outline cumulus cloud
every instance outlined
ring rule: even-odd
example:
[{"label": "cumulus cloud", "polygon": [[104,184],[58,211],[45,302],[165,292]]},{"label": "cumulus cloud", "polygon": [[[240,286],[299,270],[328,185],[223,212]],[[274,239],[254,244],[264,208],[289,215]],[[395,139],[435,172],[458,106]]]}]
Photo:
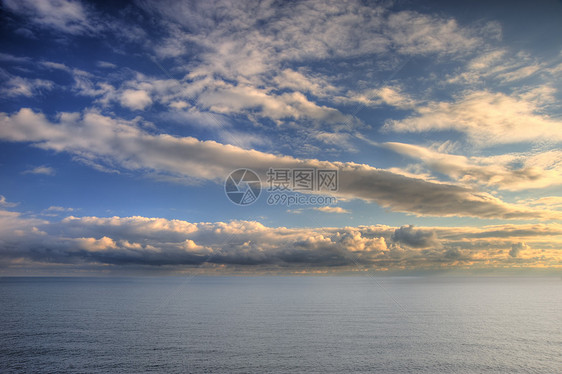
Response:
[{"label": "cumulus cloud", "polygon": [[407,226],[403,226],[396,230],[392,236],[393,241],[414,248],[425,248],[438,245],[438,241],[435,232],[429,230],[415,229],[413,225],[409,225]]},{"label": "cumulus cloud", "polygon": [[142,110],[151,104],[152,104],[152,100],[146,91],[140,90],[132,90],[128,89],[130,90],[126,90],[122,93],[120,101],[122,105],[130,109]]},{"label": "cumulus cloud", "polygon": [[[0,247],[0,265],[5,267],[40,264],[109,265],[118,268],[125,266],[165,267],[174,270],[197,267],[220,266],[233,269],[242,268],[248,270],[273,269],[289,271],[324,268],[335,271],[352,269],[359,265],[377,270],[406,270],[472,268],[509,268],[511,263],[501,252],[511,248],[511,258],[531,249],[519,238],[524,237],[542,252],[540,257],[532,253],[526,264],[529,268],[538,267],[560,268],[561,225],[470,227],[423,227],[403,226],[399,228],[381,225],[333,228],[300,228],[268,227],[256,221],[244,221],[192,223],[180,220],[139,217],[70,217],[50,222],[22,217],[19,213],[0,211],[1,234]],[[472,237],[472,241],[465,241],[468,236]]]},{"label": "cumulus cloud", "polygon": [[94,161],[106,162],[130,170],[147,170],[169,176],[221,182],[231,171],[243,167],[254,169],[266,180],[266,173],[271,167],[284,168],[302,168],[339,169],[339,191],[334,195],[349,198],[358,198],[375,202],[394,211],[414,213],[420,215],[461,216],[472,216],[490,218],[551,219],[559,217],[559,213],[505,203],[491,195],[464,187],[408,177],[363,164],[332,162],[275,155],[210,141],[201,141],[192,137],[179,138],[164,134],[153,135],[140,128],[137,122],[107,117],[94,112],[78,113],[60,113],[56,123],[51,122],[44,115],[25,108],[12,115],[0,113],[0,139],[19,142],[30,142],[43,149],[63,151]]},{"label": "cumulus cloud", "polygon": [[529,246],[523,242],[518,242],[520,243],[516,243],[511,246],[511,250],[509,251],[509,255],[512,257],[517,257],[520,255],[521,251],[529,249]]}]

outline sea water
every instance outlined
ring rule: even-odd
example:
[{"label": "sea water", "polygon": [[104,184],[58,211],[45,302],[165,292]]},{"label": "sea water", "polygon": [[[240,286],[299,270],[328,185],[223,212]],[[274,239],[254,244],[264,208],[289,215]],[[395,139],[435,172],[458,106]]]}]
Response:
[{"label": "sea water", "polygon": [[0,372],[145,373],[437,373],[562,373],[562,280],[558,278],[397,277],[335,276],[200,277],[81,278],[0,278]]}]

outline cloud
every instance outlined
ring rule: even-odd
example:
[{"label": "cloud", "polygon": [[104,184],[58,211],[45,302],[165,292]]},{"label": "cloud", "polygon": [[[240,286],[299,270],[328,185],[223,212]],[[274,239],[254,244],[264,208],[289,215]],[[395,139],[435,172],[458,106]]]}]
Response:
[{"label": "cloud", "polygon": [[0,91],[1,94],[8,97],[15,97],[20,96],[31,97],[46,91],[53,89],[54,85],[52,81],[40,79],[32,79],[14,76],[6,81]]},{"label": "cloud", "polygon": [[[242,2],[218,1],[208,2],[144,1],[137,4],[160,23],[164,37],[151,47],[160,59],[189,57],[189,62],[184,69],[188,73],[181,83],[182,88],[175,93],[175,101],[192,101],[204,110],[231,115],[242,114],[252,119],[271,119],[275,124],[286,123],[308,129],[308,120],[319,126],[327,123],[336,126],[352,127],[361,124],[359,120],[340,112],[334,104],[360,102],[371,105],[387,104],[410,109],[415,102],[394,87],[383,87],[374,92],[354,94],[355,98],[346,97],[346,91],[334,83],[342,80],[341,74],[331,73],[321,75],[311,70],[316,62],[336,61],[361,56],[376,56],[376,61],[391,71],[398,69],[396,62],[406,56],[448,56],[463,55],[484,43],[485,30],[459,26],[454,19],[412,11],[392,11],[385,5],[365,4],[359,1],[341,2],[301,1],[289,4],[254,1]],[[198,56],[196,60],[190,58],[195,50]]]},{"label": "cloud", "polygon": [[15,63],[27,63],[31,61],[31,58],[27,57],[16,56],[6,53],[0,53],[0,61],[10,62]]},{"label": "cloud", "polygon": [[102,68],[114,69],[117,68],[117,65],[114,64],[106,61],[99,61],[95,64],[99,67]]},{"label": "cloud", "polygon": [[[523,142],[536,142],[540,141],[555,142],[562,142],[562,122],[541,113],[541,106],[537,99],[532,100],[523,98],[519,95],[509,95],[484,91],[477,91],[464,94],[452,102],[432,102],[425,106],[421,106],[416,109],[417,113],[402,120],[388,120],[384,127],[387,131],[404,132],[421,132],[454,130],[465,134],[472,143],[481,146],[488,146],[498,144],[507,144]],[[530,127],[534,131],[529,131]]]},{"label": "cloud", "polygon": [[518,201],[518,203],[527,205],[535,207],[540,207],[544,209],[562,209],[562,196],[547,196],[536,199],[532,199],[522,200]]},{"label": "cloud", "polygon": [[299,92],[285,93],[278,95],[269,94],[267,90],[241,85],[234,86],[225,84],[214,90],[207,90],[200,94],[198,98],[198,103],[206,109],[215,112],[229,114],[243,113],[248,111],[257,109],[260,116],[272,119],[278,123],[283,119],[292,119],[296,120],[307,119],[315,121],[323,124],[327,123],[331,124],[340,123],[356,123],[357,121],[352,116],[344,115],[336,109],[325,106],[320,106],[309,100],[306,96]]},{"label": "cloud", "polygon": [[192,137],[175,137],[165,134],[153,135],[140,128],[137,120],[129,121],[107,117],[94,112],[78,113],[59,113],[57,123],[50,122],[43,114],[24,108],[12,115],[0,113],[0,139],[16,142],[30,142],[43,149],[68,152],[81,158],[131,170],[153,171],[162,175],[188,179],[210,180],[221,183],[231,171],[243,167],[254,169],[266,180],[266,173],[271,167],[284,168],[302,168],[339,169],[339,191],[333,195],[348,198],[358,198],[375,202],[394,211],[413,213],[420,215],[459,216],[471,216],[487,218],[524,219],[556,219],[560,217],[559,213],[546,210],[540,210],[505,203],[489,194],[464,187],[404,176],[363,164],[334,162],[280,156],[253,150],[246,150],[236,146],[222,144],[212,141],[201,141]]},{"label": "cloud", "polygon": [[7,208],[12,207],[14,207],[18,205],[20,203],[16,203],[8,202],[5,197],[6,196],[0,195],[0,206],[7,207]]},{"label": "cloud", "polygon": [[510,251],[509,250],[509,255],[512,257],[517,257],[519,256],[521,251],[529,249],[529,247],[523,242],[518,242],[520,243],[513,244]]},{"label": "cloud", "polygon": [[425,248],[438,245],[438,241],[435,232],[429,230],[415,229],[413,225],[409,225],[407,226],[403,226],[395,230],[391,240],[413,248]]},{"label": "cloud", "polygon": [[271,80],[275,83],[275,87],[281,89],[288,88],[300,92],[310,93],[317,97],[328,97],[339,90],[323,77],[318,75],[308,74],[306,70],[297,71],[290,69],[284,69]]},{"label": "cloud", "polygon": [[3,0],[3,4],[5,8],[12,12],[28,19],[30,23],[39,27],[55,30],[74,35],[91,34],[100,30],[100,26],[96,21],[97,16],[80,1],[64,0],[42,0],[38,1],[30,0]]},{"label": "cloud", "polygon": [[75,210],[72,208],[67,208],[59,206],[50,206],[50,207],[45,210],[45,211],[50,212],[71,212]]},{"label": "cloud", "polygon": [[480,44],[480,40],[476,37],[471,35],[458,26],[457,22],[453,19],[446,19],[435,16],[424,15],[416,12],[408,11],[402,11],[390,15],[387,22],[388,30],[386,31],[399,52],[407,54],[417,54],[440,53],[452,54],[462,52],[473,49]]},{"label": "cloud", "polygon": [[[444,53],[453,54],[477,47],[480,40],[475,30],[460,27],[453,19],[427,15],[413,11],[390,12],[383,6],[368,6],[356,0],[345,3],[337,2],[302,1],[294,4],[278,4],[275,8],[268,3],[253,1],[242,3],[233,3],[225,1],[217,1],[212,4],[202,1],[183,3],[168,1],[147,1],[139,5],[149,12],[161,14],[172,33],[179,25],[192,35],[188,40],[208,46],[222,55],[231,57],[222,64],[240,68],[235,62],[243,55],[252,58],[267,64],[276,51],[280,51],[279,57],[285,59],[324,58],[334,56],[353,56],[362,54],[383,53],[393,50],[406,54]],[[178,37],[177,32],[171,35],[163,51],[176,55],[183,52],[181,44],[174,44],[172,38]],[[357,30],[356,25],[362,25],[361,32]]]},{"label": "cloud", "polygon": [[45,67],[49,69],[60,70],[72,73],[73,69],[62,63],[55,62],[51,61],[42,61],[41,60],[40,65]]},{"label": "cloud", "polygon": [[468,64],[468,70],[480,71],[484,71],[488,70],[499,62],[502,61],[502,57],[508,52],[502,49],[493,50],[488,52],[483,53],[472,59]]},{"label": "cloud", "polygon": [[[262,121],[261,125],[268,124],[287,124],[306,132],[309,139],[352,150],[349,141],[342,145],[329,142],[330,135],[343,137],[356,127],[364,125],[359,120],[338,110],[337,104],[361,103],[367,105],[387,104],[403,109],[411,109],[418,102],[397,86],[387,86],[352,94],[337,84],[342,82],[341,74],[330,73],[320,74],[313,70],[314,62],[361,56],[373,56],[390,70],[397,70],[396,61],[406,56],[447,56],[464,55],[482,45],[488,33],[486,28],[472,28],[459,25],[453,18],[412,11],[392,11],[388,5],[365,4],[359,1],[337,2],[302,1],[292,4],[252,1],[241,3],[226,1],[205,2],[145,1],[135,4],[158,23],[161,33],[158,38],[143,40],[143,47],[149,48],[163,60],[170,56],[186,62],[177,70],[189,72],[181,79],[160,80],[139,75],[120,85],[108,83],[105,79],[72,71],[78,94],[97,98],[95,103],[104,107],[114,102],[133,110],[143,110],[156,101],[176,108],[181,103],[192,103],[193,108],[182,107],[188,116],[197,110],[233,116],[243,115],[253,122]],[[11,11],[29,16],[40,24],[78,34],[98,31],[103,27],[119,35],[127,27],[119,27],[119,22],[102,17],[84,3],[52,0],[41,6],[27,1],[21,3],[9,2]],[[322,137],[309,133],[310,128],[316,130],[327,125]],[[74,20],[85,29],[72,29],[66,24],[74,25]],[[55,9],[62,8],[57,19],[51,20]],[[98,66],[115,66],[99,60]],[[91,22],[81,22],[85,18]]]},{"label": "cloud", "polygon": [[[484,228],[464,227],[423,227],[403,226],[399,228],[381,225],[371,226],[328,228],[300,228],[268,227],[254,221],[244,221],[192,223],[180,220],[140,217],[67,217],[59,221],[46,221],[24,218],[19,213],[0,211],[0,267],[31,267],[47,263],[77,267],[96,265],[101,269],[138,266],[176,270],[196,267],[211,268],[219,266],[228,269],[300,271],[307,268],[337,271],[354,269],[357,265],[378,270],[465,269],[509,269],[512,265],[510,258],[516,257],[524,259],[526,268],[545,267],[555,270],[561,267],[559,250],[562,243],[562,228],[558,225],[489,226]],[[520,240],[523,235],[533,244],[533,249]],[[502,253],[506,250],[512,251],[508,258]]]},{"label": "cloud", "polygon": [[301,214],[303,213],[303,209],[287,209],[286,213],[297,214]]},{"label": "cloud", "polygon": [[312,209],[322,212],[328,213],[332,213],[343,214],[350,213],[349,211],[343,208],[339,207],[324,206],[322,207],[317,207]]},{"label": "cloud", "polygon": [[348,97],[338,97],[337,100],[345,103],[354,102],[360,103],[367,106],[379,106],[383,104],[402,109],[413,109],[417,103],[417,101],[404,92],[401,88],[392,86],[384,86],[379,88],[365,91],[357,94],[352,94]]},{"label": "cloud", "polygon": [[43,175],[47,175],[51,176],[56,174],[56,172],[54,168],[46,166],[37,166],[37,167],[23,171],[22,174],[32,174]]},{"label": "cloud", "polygon": [[562,184],[562,152],[557,150],[546,151],[534,153],[513,153],[484,157],[473,156],[469,157],[447,153],[416,145],[392,142],[381,144],[384,147],[422,162],[433,171],[444,174],[464,183],[471,183],[489,186],[493,186],[513,191],[544,188]]},{"label": "cloud", "polygon": [[140,90],[132,90],[128,89],[122,93],[120,101],[122,105],[130,109],[137,110],[144,110],[148,106],[152,104],[152,100],[146,91]]}]

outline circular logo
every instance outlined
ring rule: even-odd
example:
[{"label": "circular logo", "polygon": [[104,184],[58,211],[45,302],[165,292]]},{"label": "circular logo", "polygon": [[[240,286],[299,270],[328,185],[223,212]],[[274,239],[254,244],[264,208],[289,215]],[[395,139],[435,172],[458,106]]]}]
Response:
[{"label": "circular logo", "polygon": [[261,181],[256,173],[250,169],[242,168],[243,169],[238,169],[230,173],[225,182],[225,192],[227,196],[234,204],[241,205],[249,205],[255,202],[259,197],[261,190]]}]

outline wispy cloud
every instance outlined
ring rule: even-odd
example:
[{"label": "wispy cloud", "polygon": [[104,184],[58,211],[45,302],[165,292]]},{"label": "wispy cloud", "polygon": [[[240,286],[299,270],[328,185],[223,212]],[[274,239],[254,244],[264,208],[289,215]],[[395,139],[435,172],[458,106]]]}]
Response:
[{"label": "wispy cloud", "polygon": [[37,94],[53,89],[54,85],[52,81],[41,79],[31,79],[14,76],[9,78],[5,83],[4,81],[4,86],[0,89],[0,93],[4,96],[9,97],[15,97],[20,96],[31,97]]},{"label": "wispy cloud", "polygon": [[20,203],[8,202],[5,197],[6,196],[1,195],[0,196],[0,206],[8,208],[17,206]]},{"label": "wispy cloud", "polygon": [[67,208],[59,206],[51,206],[45,210],[48,212],[71,212],[75,210],[72,208]]},{"label": "wispy cloud", "polygon": [[83,34],[90,34],[99,31],[100,27],[96,22],[96,15],[85,5],[81,1],[59,0],[43,0],[39,1],[27,0],[3,0],[3,5],[12,12],[28,19],[31,24],[40,27],[54,30],[76,35]]},{"label": "wispy cloud", "polygon": [[51,176],[56,174],[56,170],[54,168],[47,166],[39,166],[23,171],[22,174],[30,174],[47,175]]}]

